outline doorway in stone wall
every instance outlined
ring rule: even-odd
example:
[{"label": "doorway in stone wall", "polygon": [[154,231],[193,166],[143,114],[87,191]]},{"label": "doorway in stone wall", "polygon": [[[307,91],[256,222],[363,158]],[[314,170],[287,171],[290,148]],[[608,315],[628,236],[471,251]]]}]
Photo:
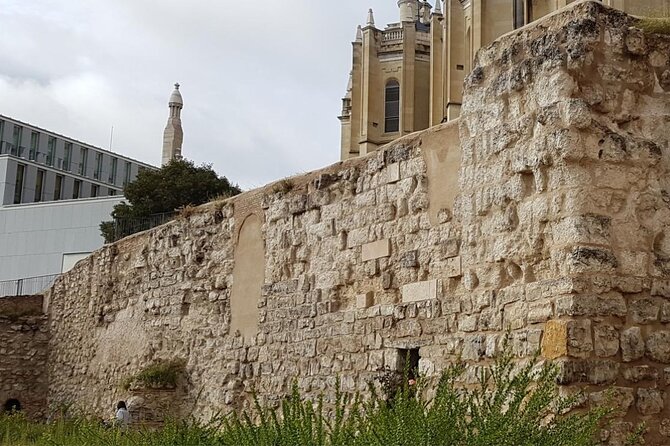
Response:
[{"label": "doorway in stone wall", "polygon": [[398,358],[397,371],[403,373],[407,373],[407,378],[411,380],[415,380],[418,376],[418,370],[420,358],[419,350],[417,347],[412,349],[398,349]]},{"label": "doorway in stone wall", "polygon": [[3,412],[18,412],[22,410],[21,404],[19,400],[14,398],[11,398],[6,401],[3,407]]}]

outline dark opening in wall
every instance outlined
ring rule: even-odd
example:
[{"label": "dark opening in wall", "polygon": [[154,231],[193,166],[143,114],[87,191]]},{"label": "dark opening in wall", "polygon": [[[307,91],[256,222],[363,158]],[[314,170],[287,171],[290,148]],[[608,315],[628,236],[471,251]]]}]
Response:
[{"label": "dark opening in wall", "polygon": [[17,399],[11,398],[6,401],[3,407],[3,411],[6,412],[17,412],[21,411],[21,405],[19,400]]},{"label": "dark opening in wall", "polygon": [[403,372],[407,371],[407,375],[408,379],[416,379],[418,375],[418,370],[420,357],[418,347],[413,349],[398,349],[398,371]]}]

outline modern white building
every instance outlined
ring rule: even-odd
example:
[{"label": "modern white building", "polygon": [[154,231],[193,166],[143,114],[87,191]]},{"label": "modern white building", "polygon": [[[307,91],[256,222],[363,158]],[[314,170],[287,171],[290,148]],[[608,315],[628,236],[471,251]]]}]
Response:
[{"label": "modern white building", "polygon": [[102,221],[109,220],[113,206],[123,200],[122,196],[55,201],[39,203],[0,206],[0,282],[32,278],[56,274],[69,269],[78,261],[103,245],[104,241],[100,234],[99,226]]},{"label": "modern white building", "polygon": [[121,195],[123,186],[134,179],[140,169],[154,167],[132,159],[58,134],[8,117],[0,115],[0,205],[16,204]]}]

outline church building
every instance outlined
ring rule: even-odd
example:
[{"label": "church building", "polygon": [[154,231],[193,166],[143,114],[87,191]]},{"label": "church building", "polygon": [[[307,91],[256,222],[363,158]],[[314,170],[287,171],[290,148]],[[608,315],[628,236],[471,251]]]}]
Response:
[{"label": "church building", "polygon": [[[342,101],[341,126],[341,160],[369,153],[399,137],[459,117],[463,83],[478,49],[489,44],[502,35],[551,13],[577,0],[436,0],[435,6],[424,0],[397,0],[400,20],[381,29],[376,27],[373,11],[369,9],[366,25],[358,28],[353,46],[353,62],[346,94]],[[670,12],[670,0],[601,0],[608,5],[638,15]]]}]

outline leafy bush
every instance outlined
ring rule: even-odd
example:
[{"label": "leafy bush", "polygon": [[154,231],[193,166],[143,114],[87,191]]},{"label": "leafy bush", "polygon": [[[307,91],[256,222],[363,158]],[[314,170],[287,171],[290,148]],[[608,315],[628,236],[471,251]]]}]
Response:
[{"label": "leafy bush", "polygon": [[134,385],[139,385],[152,388],[172,388],[176,387],[180,375],[183,371],[185,365],[183,360],[176,359],[168,361],[161,361],[147,367],[135,375],[131,376],[122,383],[122,387],[127,390]]}]

